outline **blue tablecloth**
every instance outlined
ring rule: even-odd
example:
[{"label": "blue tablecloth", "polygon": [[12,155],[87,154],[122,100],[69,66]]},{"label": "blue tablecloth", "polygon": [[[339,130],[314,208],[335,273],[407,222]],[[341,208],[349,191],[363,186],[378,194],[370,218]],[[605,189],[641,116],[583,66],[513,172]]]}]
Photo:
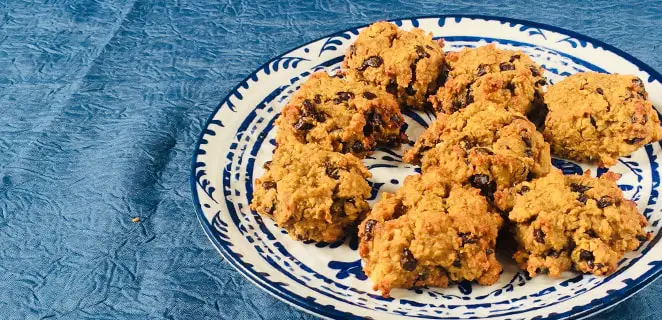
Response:
[{"label": "blue tablecloth", "polygon": [[[275,2],[230,0],[222,1],[171,1],[163,4],[150,1],[52,1],[44,2],[0,1],[0,318],[180,319],[203,318],[228,319],[310,319],[314,318],[262,292],[225,263],[209,243],[196,219],[189,187],[189,169],[194,143],[207,117],[232,87],[265,61],[295,46],[335,31],[381,19],[434,14],[485,14],[532,20],[564,27],[597,38],[622,49],[662,71],[662,1],[565,2],[496,0],[473,3],[464,0],[443,4],[432,1],[357,1]],[[656,319],[662,303],[662,280],[657,282],[599,318],[608,319]]]}]

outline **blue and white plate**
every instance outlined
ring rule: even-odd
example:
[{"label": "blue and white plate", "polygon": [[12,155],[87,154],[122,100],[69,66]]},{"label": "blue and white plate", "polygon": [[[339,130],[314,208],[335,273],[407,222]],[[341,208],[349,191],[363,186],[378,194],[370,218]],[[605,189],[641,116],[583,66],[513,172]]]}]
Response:
[{"label": "blue and white plate", "polygon": [[[332,71],[339,68],[345,50],[355,39],[361,28],[354,28],[305,44],[266,63],[238,85],[219,105],[208,121],[201,135],[193,157],[192,188],[195,205],[202,226],[214,245],[226,260],[253,283],[285,302],[322,317],[348,319],[370,317],[376,319],[422,318],[479,319],[584,318],[623,301],[662,274],[662,246],[658,245],[662,215],[658,201],[660,186],[660,144],[647,145],[628,157],[622,158],[612,170],[624,174],[618,183],[627,196],[636,201],[639,209],[650,220],[648,229],[654,233],[653,239],[619,261],[618,270],[605,278],[567,272],[561,280],[541,276],[531,279],[507,256],[499,256],[504,268],[499,282],[491,286],[481,286],[466,282],[454,287],[391,291],[393,298],[384,298],[372,289],[372,282],[362,273],[356,239],[348,239],[342,243],[305,243],[294,241],[270,219],[264,219],[249,210],[253,180],[263,174],[262,164],[270,159],[274,145],[274,120],[291,95],[312,72],[321,70]],[[570,74],[582,71],[634,74],[642,78],[654,104],[662,107],[662,75],[622,51],[596,40],[560,28],[524,21],[481,16],[435,16],[392,21],[404,29],[418,27],[445,39],[445,52],[494,43],[501,48],[523,50],[547,70],[546,75],[553,83]],[[384,191],[395,191],[406,176],[415,172],[414,167],[400,162],[404,148],[380,150],[364,161],[372,173],[373,201]],[[434,118],[432,114],[407,112],[407,134],[414,140]],[[605,172],[592,166],[556,159],[553,164],[569,173],[580,173],[589,169],[594,176]]]}]

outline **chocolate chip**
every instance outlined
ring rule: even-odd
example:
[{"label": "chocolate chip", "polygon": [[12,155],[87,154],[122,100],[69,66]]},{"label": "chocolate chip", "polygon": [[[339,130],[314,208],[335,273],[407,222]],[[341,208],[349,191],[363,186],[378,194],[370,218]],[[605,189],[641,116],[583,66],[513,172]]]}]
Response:
[{"label": "chocolate chip", "polygon": [[636,238],[637,240],[641,241],[641,242],[649,240],[648,239],[648,237],[643,235],[637,235]]},{"label": "chocolate chip", "polygon": [[490,255],[494,253],[494,250],[492,249],[486,249],[486,255]]},{"label": "chocolate chip", "polygon": [[314,124],[305,120],[306,119],[300,118],[294,125],[294,129],[300,131],[306,131],[312,129],[314,126]]},{"label": "chocolate chip", "polygon": [[571,183],[570,186],[570,188],[572,192],[576,192],[583,193],[591,189],[592,189],[592,187],[575,183]]},{"label": "chocolate chip", "polygon": [[536,241],[540,243],[545,243],[545,233],[540,229],[534,229],[533,231],[533,235]]},{"label": "chocolate chip", "polygon": [[450,111],[454,112],[459,110],[463,108],[463,103],[459,100],[454,100],[452,103],[452,110]]},{"label": "chocolate chip", "polygon": [[488,66],[484,64],[480,64],[477,69],[477,71],[476,75],[479,77],[484,75],[488,73],[489,68]]},{"label": "chocolate chip", "polygon": [[303,106],[304,113],[314,113],[315,111],[315,107],[310,100],[306,99],[302,102]]},{"label": "chocolate chip", "polygon": [[511,95],[515,95],[515,91],[516,87],[515,86],[512,82],[508,81],[505,86],[505,88],[509,90],[511,94]]},{"label": "chocolate chip", "polygon": [[470,232],[466,232],[466,233],[461,232],[457,234],[462,240],[462,246],[464,246],[466,244],[471,244],[478,243],[478,239],[475,238]]},{"label": "chocolate chip", "polygon": [[580,250],[580,254],[579,256],[580,260],[587,261],[591,261],[591,262],[595,260],[595,258],[592,252],[587,250],[581,249]]},{"label": "chocolate chip", "polygon": [[640,142],[645,140],[644,138],[640,137],[634,137],[636,138],[627,139],[624,141],[628,144],[632,145],[640,143]]},{"label": "chocolate chip", "polygon": [[509,59],[509,63],[510,61],[511,63],[515,61],[515,60],[519,60],[521,56],[518,54],[516,54],[510,57],[512,58]]},{"label": "chocolate chip", "polygon": [[530,191],[530,188],[527,186],[522,186],[518,192],[518,194],[522,195]]},{"label": "chocolate chip", "polygon": [[265,208],[265,213],[270,215],[273,214],[274,210],[275,212],[275,205],[273,205],[273,206],[266,209]]},{"label": "chocolate chip", "polygon": [[466,86],[467,93],[466,91],[464,106],[466,106],[474,102],[474,97],[472,94],[472,88],[473,82]]},{"label": "chocolate chip", "polygon": [[457,253],[455,258],[452,264],[453,266],[458,268],[462,266],[460,254],[458,253]]},{"label": "chocolate chip", "polygon": [[337,216],[344,216],[345,214],[344,206],[345,202],[343,199],[336,199],[333,203],[330,210],[331,210],[331,214]]},{"label": "chocolate chip", "polygon": [[596,91],[598,94],[603,95],[604,93],[602,88],[597,88]]},{"label": "chocolate chip", "polygon": [[360,153],[364,151],[365,151],[364,146],[360,141],[355,141],[352,145],[352,147],[351,148],[353,153]]},{"label": "chocolate chip", "polygon": [[523,132],[520,132],[520,136],[522,140],[526,146],[526,147],[530,148],[532,147],[532,143],[531,139],[528,135],[529,133],[525,131],[521,131]]},{"label": "chocolate chip", "polygon": [[395,207],[394,210],[392,219],[396,219],[402,216],[407,212],[408,208],[400,201]]},{"label": "chocolate chip", "polygon": [[266,181],[262,183],[263,188],[268,190],[269,189],[274,189],[278,186],[277,185],[275,182],[271,181]]},{"label": "chocolate chip", "polygon": [[365,91],[367,92],[363,92],[362,96],[366,99],[371,100],[377,98],[377,95],[371,92]]},{"label": "chocolate chip", "polygon": [[395,79],[391,79],[387,85],[386,86],[385,90],[389,93],[397,96],[397,91],[398,87],[397,83]]},{"label": "chocolate chip", "polygon": [[317,94],[315,95],[313,100],[315,104],[320,104],[322,102],[321,99],[321,95]]},{"label": "chocolate chip", "polygon": [[473,149],[474,151],[474,152],[485,155],[494,155],[494,152],[491,150],[487,148],[483,147],[477,147]]},{"label": "chocolate chip", "polygon": [[535,84],[539,86],[543,86],[547,84],[547,80],[545,79],[542,79],[538,80]]},{"label": "chocolate chip", "polygon": [[504,62],[499,65],[500,71],[505,71],[514,70],[515,68],[515,66],[514,65],[509,63]]},{"label": "chocolate chip", "polygon": [[403,269],[407,271],[411,271],[415,270],[417,265],[417,261],[411,252],[408,248],[404,248],[402,254],[401,261],[401,265]]},{"label": "chocolate chip", "polygon": [[576,199],[583,204],[586,204],[588,199],[588,197],[584,194],[582,194]]},{"label": "chocolate chip", "polygon": [[613,205],[613,200],[608,196],[602,196],[597,202],[598,209],[599,208],[604,208]]},{"label": "chocolate chip", "polygon": [[417,282],[422,281],[426,281],[428,279],[429,275],[429,271],[426,269],[424,269],[423,272],[419,273],[415,281]]},{"label": "chocolate chip", "polygon": [[431,56],[425,51],[426,50],[422,47],[417,45],[415,48],[417,54],[419,59],[428,58]]},{"label": "chocolate chip", "polygon": [[529,65],[529,68],[532,74],[532,76],[536,77],[540,76],[539,69],[532,65]]},{"label": "chocolate chip", "polygon": [[586,234],[591,237],[594,238],[599,238],[598,234],[592,229],[590,229],[586,231]]},{"label": "chocolate chip", "polygon": [[588,117],[590,118],[590,122],[593,127],[597,128],[597,126],[596,119],[591,115]]},{"label": "chocolate chip", "polygon": [[377,224],[377,220],[369,219],[365,223],[365,228],[363,234],[363,240],[364,240],[368,241],[372,239],[372,231],[375,227]]},{"label": "chocolate chip", "polygon": [[337,104],[339,103],[335,101],[337,100],[341,101],[347,101],[353,98],[354,98],[354,94],[352,92],[348,92],[340,91],[342,92],[337,92],[336,94],[338,97],[333,101]]},{"label": "chocolate chip", "polygon": [[271,166],[272,162],[273,161],[266,161],[263,165],[262,167],[266,170],[269,170]]},{"label": "chocolate chip", "polygon": [[380,66],[383,64],[383,60],[381,57],[377,56],[370,56],[372,57],[368,57],[358,69],[358,71],[363,71],[367,69],[369,67],[375,67],[375,68]]}]

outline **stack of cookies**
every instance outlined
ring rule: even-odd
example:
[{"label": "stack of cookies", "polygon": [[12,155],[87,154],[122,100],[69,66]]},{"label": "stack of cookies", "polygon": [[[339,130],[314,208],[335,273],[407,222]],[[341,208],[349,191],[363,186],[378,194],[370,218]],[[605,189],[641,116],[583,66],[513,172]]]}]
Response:
[{"label": "stack of cookies", "polygon": [[[533,277],[541,272],[555,277],[568,270],[604,275],[613,272],[624,253],[635,249],[650,236],[643,230],[647,223],[632,201],[624,198],[616,183],[620,175],[608,172],[600,177],[566,176],[551,167],[551,155],[608,166],[644,145],[662,139],[660,123],[640,79],[634,76],[578,73],[548,88],[543,69],[521,51],[502,50],[490,45],[443,54],[443,44],[417,28],[406,32],[387,22],[378,22],[363,30],[345,54],[344,71],[333,77],[325,73],[314,73],[288,103],[278,120],[277,148],[265,175],[255,181],[252,209],[273,219],[295,239],[331,242],[358,231],[365,272],[385,297],[394,288],[447,285],[466,280],[489,286],[497,281],[502,269],[495,256],[498,235],[512,236],[517,244],[514,260]],[[403,187],[394,194],[384,192],[372,211],[365,199],[370,195],[369,173],[360,160],[379,146],[397,147],[406,140],[400,108],[433,109],[438,118],[403,156],[403,161],[421,166],[422,174],[406,177]]]}]

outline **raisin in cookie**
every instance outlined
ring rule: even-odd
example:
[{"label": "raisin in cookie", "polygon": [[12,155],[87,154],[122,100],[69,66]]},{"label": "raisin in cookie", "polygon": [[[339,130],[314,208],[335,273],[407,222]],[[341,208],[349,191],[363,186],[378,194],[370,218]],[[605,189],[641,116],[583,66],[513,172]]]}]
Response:
[{"label": "raisin in cookie", "polygon": [[349,153],[363,157],[374,149],[377,144],[383,144],[391,146],[397,146],[402,142],[407,140],[406,135],[400,131],[404,119],[394,98],[381,89],[374,86],[358,82],[354,82],[338,77],[331,77],[325,71],[312,74],[283,109],[281,115],[276,123],[279,127],[277,141],[281,144],[293,139],[303,143],[315,143],[325,150]]},{"label": "raisin in cookie", "polygon": [[437,112],[449,114],[459,111],[473,102],[489,101],[507,109],[527,115],[531,113],[542,105],[543,94],[542,87],[546,82],[543,76],[544,69],[532,61],[530,57],[521,51],[501,50],[492,44],[475,48],[466,48],[458,52],[450,52],[445,56],[450,70],[448,79],[443,87],[439,88],[437,94],[430,97],[430,101]]},{"label": "raisin in cookie", "polygon": [[315,144],[293,144],[278,145],[272,161],[267,163],[267,172],[260,178],[255,180],[251,209],[264,216],[270,217],[281,227],[287,230],[292,238],[300,240],[310,240],[330,242],[338,240],[348,233],[355,232],[356,225],[363,219],[370,209],[366,200],[370,195],[371,188],[365,179],[372,175],[354,155],[320,150]]},{"label": "raisin in cookie", "polygon": [[659,119],[650,101],[647,100],[647,93],[641,80],[635,76],[587,72],[572,75],[549,88],[544,98],[549,110],[545,124],[545,137],[550,143],[553,154],[580,161],[594,161],[606,166],[614,165],[619,156],[626,156],[644,145],[662,139]]},{"label": "raisin in cookie", "polygon": [[559,170],[553,170],[548,176],[529,182],[525,182],[512,189],[510,203],[512,207],[509,216],[519,248],[513,257],[532,277],[539,273],[547,273],[555,278],[562,272],[573,268],[578,271],[598,275],[604,275],[612,273],[625,252],[637,249],[641,241],[646,241],[648,236],[643,229],[647,223],[645,217],[638,212],[634,202],[624,198],[616,183],[621,175],[609,172],[598,178],[592,178],[588,173],[584,176],[576,175],[564,176]]},{"label": "raisin in cookie", "polygon": [[348,70],[348,77],[376,84],[397,97],[402,105],[418,108],[422,108],[429,94],[433,94],[446,77],[444,62],[443,43],[433,40],[431,34],[426,34],[422,29],[414,29],[410,31],[405,31],[388,22],[377,22],[362,30],[357,39],[350,47],[346,53],[343,67]]},{"label": "raisin in cookie", "polygon": [[405,179],[404,184],[395,194],[383,193],[381,199],[374,207],[372,211],[359,227],[360,246],[359,252],[364,262],[364,270],[374,283],[374,290],[382,290],[382,295],[388,297],[392,288],[408,288],[424,286],[434,286],[445,287],[454,282],[466,280],[475,280],[482,285],[488,285],[496,282],[502,269],[495,257],[494,249],[498,232],[503,219],[489,207],[484,198],[479,195],[479,190],[451,183],[434,170],[423,174],[410,176]]},{"label": "raisin in cookie", "polygon": [[550,145],[544,141],[542,134],[536,131],[535,125],[518,113],[513,113],[488,102],[475,102],[462,111],[450,115],[440,114],[436,120],[418,139],[413,148],[407,151],[402,159],[406,162],[422,165],[423,172],[435,168],[447,172],[449,178],[458,183],[469,184],[482,190],[489,200],[493,200],[494,192],[511,187],[522,181],[547,174],[551,168]]}]

